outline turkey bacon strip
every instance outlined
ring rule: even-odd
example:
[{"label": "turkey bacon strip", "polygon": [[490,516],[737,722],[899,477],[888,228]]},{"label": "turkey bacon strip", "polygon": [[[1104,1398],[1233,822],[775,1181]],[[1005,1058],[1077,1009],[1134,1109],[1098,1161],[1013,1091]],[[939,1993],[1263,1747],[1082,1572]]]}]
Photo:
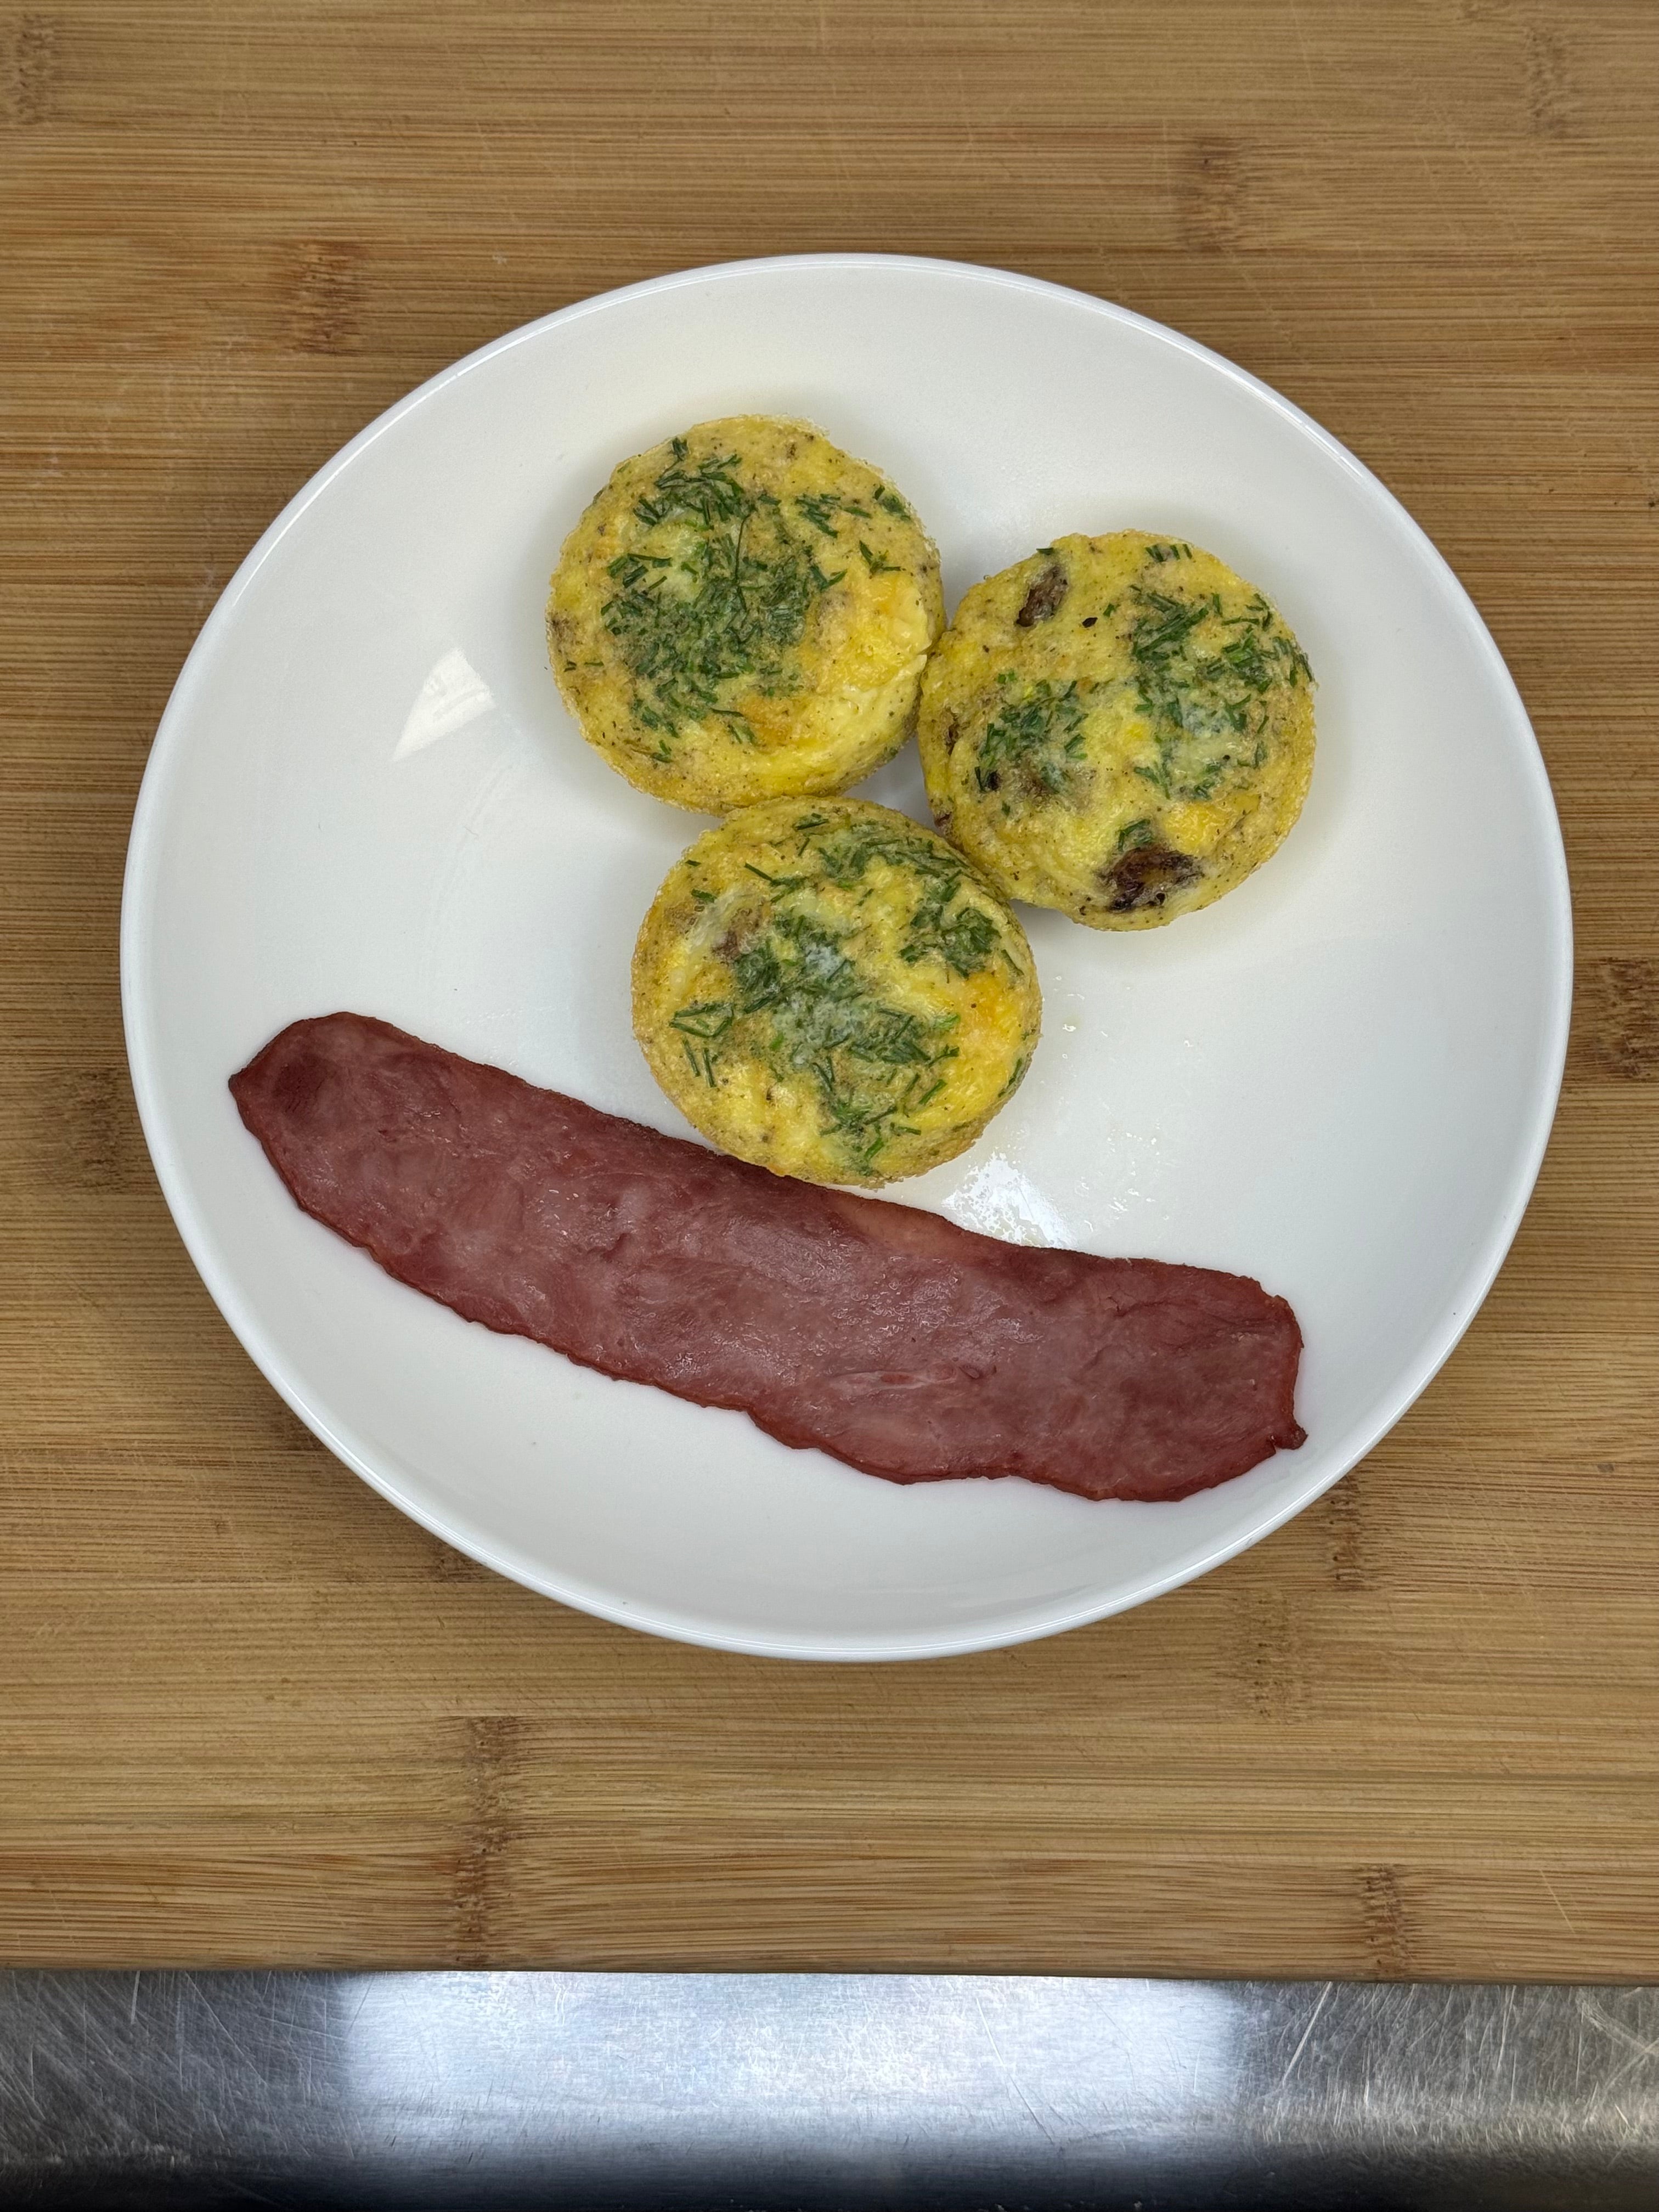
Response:
[{"label": "turkey bacon strip", "polygon": [[588,1106],[357,1014],[339,1013],[287,1027],[230,1081],[240,1114],[298,1204],[404,1283],[494,1330],[527,1336],[586,1365],[706,1405],[737,1408],[786,1445],[816,1448],[894,1483],[1015,1475],[1094,1499],[1172,1500],[1224,1481],[1304,1441],[1292,1407],[1302,1337],[1290,1306],[1252,1279],[1204,1268],[1007,1244],[907,1206],[782,1177]]}]

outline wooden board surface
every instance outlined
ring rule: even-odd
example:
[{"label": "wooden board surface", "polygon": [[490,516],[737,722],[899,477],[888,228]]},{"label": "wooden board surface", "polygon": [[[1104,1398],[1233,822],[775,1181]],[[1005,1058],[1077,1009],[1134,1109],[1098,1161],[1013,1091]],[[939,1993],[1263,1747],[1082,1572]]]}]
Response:
[{"label": "wooden board surface", "polygon": [[[930,1967],[1316,1975],[1659,1976],[1659,743],[1656,739],[1655,31],[1650,0],[1127,4],[1071,0],[464,5],[43,0],[0,15],[0,1959],[19,1961]],[[1559,799],[1577,900],[1580,988],[1566,1093],[1537,1195],[1505,1270],[1461,1350],[1400,1428],[1322,1504],[1229,1568],[1149,1608],[1036,1647],[896,1669],[790,1667],[672,1647],[580,1617],[493,1577],[401,1519],[310,1439],[234,1344],[185,1257],[151,1176],[125,1078],[118,1000],[117,911],[129,817],[155,721],[198,624],[264,524],[335,447],[416,381],[499,331],[584,295],[674,267],[781,250],[909,250],[1012,266],[1085,288],[1175,325],[1268,379],[1351,445],[1418,514],[1472,590],[1528,698]]]}]

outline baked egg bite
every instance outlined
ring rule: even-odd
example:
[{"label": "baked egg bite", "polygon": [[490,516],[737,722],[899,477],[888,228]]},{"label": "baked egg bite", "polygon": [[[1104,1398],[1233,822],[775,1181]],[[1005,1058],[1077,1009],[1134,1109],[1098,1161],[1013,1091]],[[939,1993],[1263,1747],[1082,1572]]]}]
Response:
[{"label": "baked egg bite", "polygon": [[924,1171],[965,1151],[1019,1085],[1038,1038],[1042,1000],[1030,950],[1018,922],[958,852],[907,817],[866,801],[787,798],[744,810],[698,839],[671,871],[643,922],[632,966],[635,1030],[659,1084],[696,1128],[724,1151],[781,1174],[818,1182],[874,1186]]},{"label": "baked egg bite", "polygon": [[1295,637],[1265,596],[1212,555],[1183,542],[1127,530],[1099,538],[1070,535],[969,590],[926,670],[919,716],[920,748],[934,821],[1002,893],[1109,930],[1151,928],[1215,902],[1273,854],[1296,821],[1310,784],[1315,746],[1311,669]]},{"label": "baked egg bite", "polygon": [[566,541],[551,585],[546,619],[550,657],[562,694],[586,739],[628,780],[653,796],[718,815],[780,795],[839,793],[890,758],[912,731],[922,665],[944,623],[938,553],[906,501],[881,473],[841,451],[805,422],[746,415],[704,423],[621,464]]}]

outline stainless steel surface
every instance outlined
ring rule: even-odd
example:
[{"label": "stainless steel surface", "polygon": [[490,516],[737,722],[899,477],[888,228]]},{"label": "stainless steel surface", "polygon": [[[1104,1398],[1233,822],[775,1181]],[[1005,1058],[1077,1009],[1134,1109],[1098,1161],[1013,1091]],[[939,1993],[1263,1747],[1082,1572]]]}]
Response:
[{"label": "stainless steel surface", "polygon": [[1251,2209],[1659,2207],[1659,1990],[1602,1988],[1158,1983],[1030,1978],[550,1974],[14,1974],[0,1975],[0,2204],[173,2206],[924,2207]]}]

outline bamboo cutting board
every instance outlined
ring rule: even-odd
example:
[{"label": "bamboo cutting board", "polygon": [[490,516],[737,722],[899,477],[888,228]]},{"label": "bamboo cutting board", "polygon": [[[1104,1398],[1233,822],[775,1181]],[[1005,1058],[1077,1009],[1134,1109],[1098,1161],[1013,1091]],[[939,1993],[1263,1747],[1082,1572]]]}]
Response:
[{"label": "bamboo cutting board", "polygon": [[[13,1962],[941,1967],[1296,1975],[1659,1976],[1659,749],[1655,740],[1656,14],[1645,0],[1094,4],[1089,0],[541,6],[48,0],[0,15],[0,375],[3,376],[0,865],[0,1957]],[[125,835],[151,732],[195,630],[264,524],[335,447],[412,384],[495,333],[585,295],[667,269],[776,251],[910,251],[1012,266],[1094,291],[1180,327],[1282,388],[1370,462],[1433,534],[1484,611],[1532,709],[1563,814],[1580,935],[1575,1041],[1553,1149],[1512,1257],[1461,1350],[1398,1430],[1325,1501],[1240,1561],[1147,1609],[1014,1652],[896,1668],[788,1667],[666,1645],[568,1613],[479,1570],[398,1516],[313,1443],[240,1352],[191,1269],[152,1179],[124,1073],[115,941]]]}]

